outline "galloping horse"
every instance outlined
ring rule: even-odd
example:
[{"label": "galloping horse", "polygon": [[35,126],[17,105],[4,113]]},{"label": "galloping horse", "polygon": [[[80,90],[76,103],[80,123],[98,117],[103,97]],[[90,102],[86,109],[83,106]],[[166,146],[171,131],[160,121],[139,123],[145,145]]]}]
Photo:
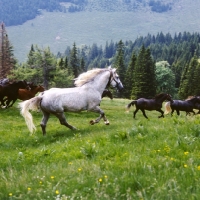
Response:
[{"label": "galloping horse", "polygon": [[195,111],[194,113],[193,109],[198,108],[200,107],[198,106],[200,103],[200,98],[196,96],[195,96],[190,99],[184,100],[185,101],[181,100],[175,100],[172,102],[166,102],[165,105],[165,113],[163,114],[167,114],[171,112],[171,114],[172,116],[175,109],[177,113],[177,115],[180,115],[180,111],[185,111],[186,113],[186,115],[191,112],[195,115]]},{"label": "galloping horse", "polygon": [[75,80],[75,87],[71,88],[56,88],[44,91],[42,95],[38,96],[26,101],[19,103],[20,110],[22,115],[25,119],[27,125],[30,132],[33,133],[36,128],[33,122],[32,116],[29,110],[36,110],[40,109],[43,113],[43,117],[40,125],[44,136],[46,133],[46,125],[51,114],[55,115],[59,120],[61,125],[63,125],[73,130],[76,128],[68,123],[65,117],[64,112],[74,112],[86,110],[93,112],[99,113],[100,115],[97,119],[89,121],[92,126],[103,118],[106,125],[110,124],[109,123],[104,112],[99,106],[101,99],[102,94],[105,88],[110,85],[120,90],[124,88],[120,80],[115,68],[109,68],[104,69],[96,69],[90,70],[78,76]]},{"label": "galloping horse", "polygon": [[165,93],[161,93],[161,94],[156,95],[154,99],[150,99],[140,98],[138,100],[134,100],[130,103],[127,105],[127,109],[130,109],[131,105],[134,106],[134,105],[136,106],[136,110],[134,112],[134,117],[133,115],[134,119],[138,110],[141,110],[142,112],[144,117],[148,119],[148,117],[146,115],[145,110],[149,110],[150,111],[155,110],[161,113],[161,116],[158,117],[164,117],[164,113],[161,109],[162,107],[162,103],[166,100],[173,102],[171,95]]},{"label": "galloping horse", "polygon": [[[195,114],[200,114],[200,104],[198,103],[197,103],[194,105],[194,109],[197,109],[199,111]],[[189,100],[195,96],[187,96],[189,97],[185,100]],[[187,115],[189,114],[190,116],[190,112],[186,112],[186,116]],[[195,97],[200,98],[200,96],[197,96]]]},{"label": "galloping horse", "polygon": [[[28,88],[27,82],[25,81],[19,81],[6,85],[0,85],[0,99],[1,105],[5,107],[6,108],[10,107],[14,104],[17,99],[18,95],[18,91],[21,87],[23,89]],[[6,97],[6,99],[3,98]],[[6,106],[5,104],[6,101]]]},{"label": "galloping horse", "polygon": [[43,86],[39,85],[37,86],[31,86],[31,89],[30,90],[24,89],[19,89],[18,92],[18,99],[22,100],[23,101],[33,98],[38,92],[43,92],[45,90]]}]

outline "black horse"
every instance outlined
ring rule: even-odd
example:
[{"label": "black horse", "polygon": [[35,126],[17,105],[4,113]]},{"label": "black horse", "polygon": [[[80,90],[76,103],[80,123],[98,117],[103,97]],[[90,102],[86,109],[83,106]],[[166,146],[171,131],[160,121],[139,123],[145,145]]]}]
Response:
[{"label": "black horse", "polygon": [[[197,102],[194,106],[194,109],[197,109],[199,111],[195,114],[200,114],[200,104],[198,103]],[[195,96],[189,96],[186,100],[189,100]],[[186,116],[187,115],[189,114],[190,116],[190,112],[186,112]],[[200,98],[200,96],[196,96],[198,98]]]},{"label": "black horse", "polygon": [[193,109],[199,109],[200,99],[198,96],[193,96],[195,97],[191,97],[191,99],[183,100],[174,100],[172,104],[172,102],[166,102],[165,107],[165,113],[163,114],[167,114],[171,112],[171,115],[173,115],[173,112],[176,110],[177,115],[180,115],[180,111],[185,111],[187,116],[191,111],[195,116],[195,113]]},{"label": "black horse", "polygon": [[18,91],[20,88],[23,89],[29,88],[29,87],[26,81],[16,81],[18,82],[14,82],[10,84],[4,85],[0,85],[0,98],[1,106],[6,107],[6,108],[10,107],[14,104],[18,97]]},{"label": "black horse", "polygon": [[145,110],[149,110],[150,111],[155,110],[161,113],[161,116],[158,117],[164,117],[164,113],[161,109],[162,107],[162,103],[166,100],[173,102],[171,95],[164,93],[162,93],[157,95],[152,99],[140,98],[138,100],[134,100],[130,103],[127,105],[127,109],[131,108],[130,107],[135,105],[136,107],[136,111],[135,109],[133,117],[135,118],[137,112],[140,110],[142,111],[144,117],[148,119],[148,117],[146,115]]}]

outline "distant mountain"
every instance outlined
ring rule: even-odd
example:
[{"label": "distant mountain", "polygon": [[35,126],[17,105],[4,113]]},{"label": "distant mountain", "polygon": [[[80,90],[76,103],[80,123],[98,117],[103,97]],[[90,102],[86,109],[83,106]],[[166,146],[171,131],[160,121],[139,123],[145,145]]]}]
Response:
[{"label": "distant mountain", "polygon": [[[146,36],[148,33],[156,35],[158,32],[169,33],[173,34],[186,31],[189,32],[199,32],[200,28],[199,20],[200,16],[199,10],[200,4],[200,0],[113,0],[59,0],[59,5],[57,0],[13,0],[15,1],[0,0],[0,20],[4,19],[1,11],[7,12],[7,16],[17,19],[20,13],[26,13],[25,22],[20,22],[21,25],[9,26],[5,23],[8,36],[14,48],[14,54],[20,62],[25,60],[32,44],[44,47],[49,46],[53,53],[64,52],[68,46],[71,46],[75,42],[77,46],[84,45],[91,45],[94,43],[105,46],[107,40],[117,42],[121,39],[124,41],[129,40],[133,41],[140,36]],[[31,10],[37,13],[31,16]],[[12,5],[14,2],[13,7],[9,8],[8,5]],[[31,6],[26,5],[31,2]],[[16,15],[16,11],[20,10]]]},{"label": "distant mountain", "polygon": [[136,10],[144,9],[149,9],[154,12],[160,12],[158,13],[166,12],[172,9],[180,0],[44,0],[13,0],[15,1],[0,0],[0,22],[3,21],[7,26],[18,25],[22,24],[28,20],[33,19],[37,16],[41,14],[41,9],[50,12],[56,11],[63,12],[71,12],[69,13],[78,12],[90,11],[112,12],[125,12],[127,11],[132,12]]}]

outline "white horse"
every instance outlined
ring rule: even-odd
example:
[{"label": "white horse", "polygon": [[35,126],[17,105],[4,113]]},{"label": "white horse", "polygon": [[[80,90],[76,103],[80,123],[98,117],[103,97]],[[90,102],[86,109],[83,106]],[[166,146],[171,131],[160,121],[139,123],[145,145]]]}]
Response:
[{"label": "white horse", "polygon": [[44,91],[42,95],[33,98],[20,103],[19,104],[20,111],[26,122],[28,129],[32,134],[36,129],[35,125],[34,125],[31,113],[30,114],[29,110],[37,111],[35,110],[41,110],[43,114],[42,122],[40,123],[42,130],[44,136],[46,133],[46,125],[51,114],[55,115],[59,120],[61,125],[65,125],[67,127],[71,129],[76,129],[75,127],[67,123],[64,112],[76,112],[86,110],[93,112],[100,113],[100,115],[97,119],[89,121],[91,125],[99,122],[103,117],[105,125],[109,125],[109,122],[106,117],[103,110],[99,106],[102,98],[102,94],[105,88],[110,85],[115,88],[120,90],[124,88],[120,80],[115,68],[109,68],[102,69],[96,69],[90,70],[80,75],[76,78],[74,83],[76,87],[70,88],[56,88]]}]

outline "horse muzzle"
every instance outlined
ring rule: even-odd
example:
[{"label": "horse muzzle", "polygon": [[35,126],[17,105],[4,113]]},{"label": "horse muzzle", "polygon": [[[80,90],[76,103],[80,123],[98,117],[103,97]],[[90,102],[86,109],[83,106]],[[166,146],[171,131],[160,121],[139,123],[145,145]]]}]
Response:
[{"label": "horse muzzle", "polygon": [[117,85],[117,89],[120,91],[124,89],[123,84],[122,83],[118,83]]}]

